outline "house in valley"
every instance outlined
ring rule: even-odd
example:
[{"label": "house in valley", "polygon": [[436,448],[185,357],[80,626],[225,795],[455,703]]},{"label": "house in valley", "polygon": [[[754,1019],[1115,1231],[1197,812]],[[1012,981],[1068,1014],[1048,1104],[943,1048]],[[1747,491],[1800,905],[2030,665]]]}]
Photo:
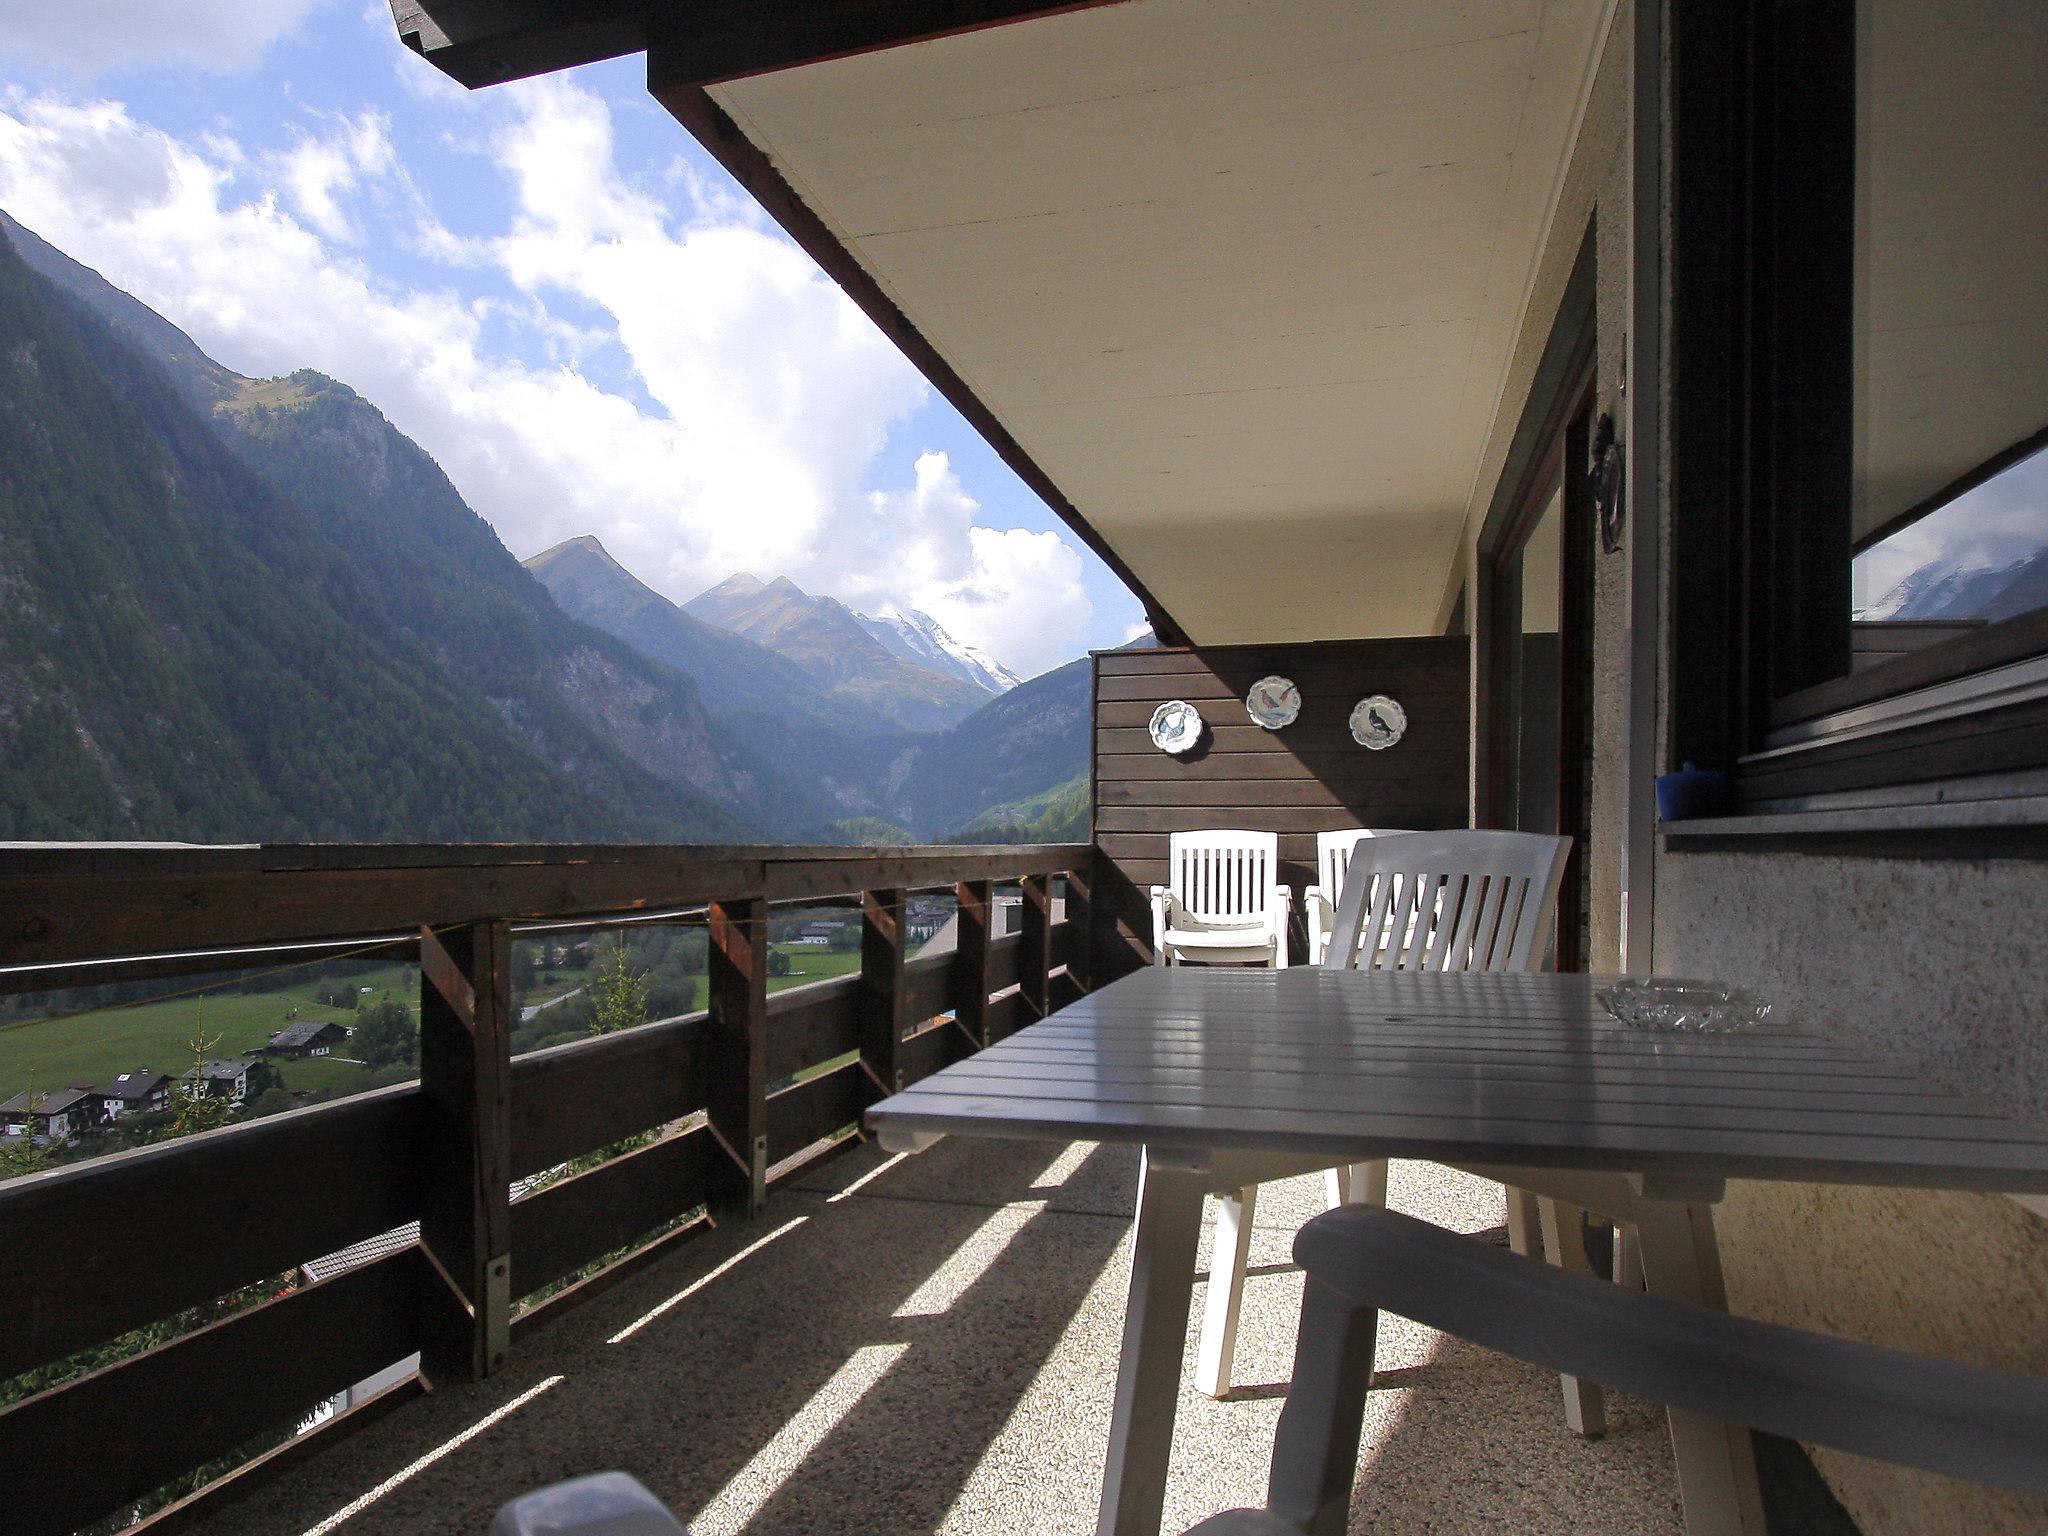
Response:
[{"label": "house in valley", "polygon": [[119,1075],[98,1091],[100,1117],[107,1121],[115,1121],[125,1115],[160,1112],[167,1109],[171,1080],[170,1075],[145,1068],[139,1068]]},{"label": "house in valley", "polygon": [[314,1019],[301,1019],[293,1022],[273,1036],[266,1045],[246,1054],[297,1059],[328,1056],[351,1035],[352,1029],[337,1022]]},{"label": "house in valley", "polygon": [[9,1136],[27,1135],[38,1144],[64,1143],[99,1124],[99,1100],[90,1088],[67,1087],[53,1090],[24,1090],[0,1104],[0,1133]]},{"label": "house in valley", "polygon": [[213,1060],[204,1062],[180,1074],[180,1082],[190,1082],[197,1076],[209,1096],[228,1098],[233,1106],[239,1107],[246,1097],[248,1064],[240,1061]]}]

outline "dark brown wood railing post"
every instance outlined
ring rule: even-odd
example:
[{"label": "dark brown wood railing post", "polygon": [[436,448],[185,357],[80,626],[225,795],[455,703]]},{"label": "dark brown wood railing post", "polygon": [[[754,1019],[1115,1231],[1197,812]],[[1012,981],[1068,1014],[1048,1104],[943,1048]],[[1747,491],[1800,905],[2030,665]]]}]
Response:
[{"label": "dark brown wood railing post", "polygon": [[765,1205],[768,1137],[766,1118],[766,1055],[767,903],[764,897],[752,896],[712,903],[707,911],[710,936],[708,959],[710,1024],[706,1056],[707,1108],[711,1129],[728,1154],[719,1160],[713,1205],[727,1213],[754,1215]]},{"label": "dark brown wood railing post", "polygon": [[425,1110],[421,1164],[421,1242],[430,1263],[420,1322],[423,1373],[432,1382],[479,1379],[504,1365],[510,1326],[510,1052],[509,1047],[510,931],[503,922],[484,922],[434,932],[421,928],[420,1067]]},{"label": "dark brown wood railing post", "polygon": [[899,1060],[905,1021],[905,891],[900,888],[863,891],[862,982],[859,1022],[862,1066],[883,1097],[901,1091],[903,1082]]},{"label": "dark brown wood railing post", "polygon": [[1051,933],[1051,876],[1036,873],[1022,878],[1021,941],[1018,978],[1027,1024],[1043,1018],[1050,1011]]},{"label": "dark brown wood railing post", "polygon": [[988,1006],[990,990],[990,945],[994,910],[992,881],[982,880],[957,883],[956,1022],[979,1050],[989,1045]]},{"label": "dark brown wood railing post", "polygon": [[1082,995],[1092,990],[1092,864],[1084,864],[1066,873],[1066,963],[1074,991]]}]

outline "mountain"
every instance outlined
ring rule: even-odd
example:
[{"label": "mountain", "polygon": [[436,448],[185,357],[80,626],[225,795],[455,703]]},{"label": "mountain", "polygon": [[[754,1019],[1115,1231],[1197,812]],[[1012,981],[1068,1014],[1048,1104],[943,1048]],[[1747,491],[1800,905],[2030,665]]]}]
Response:
[{"label": "mountain", "polygon": [[916,609],[905,613],[891,605],[875,616],[855,612],[856,619],[892,653],[945,674],[960,677],[991,694],[999,694],[1017,685],[1022,679],[984,652],[955,639],[933,617]]},{"label": "mountain", "polygon": [[890,788],[896,817],[921,835],[936,837],[952,835],[992,810],[1046,795],[1089,771],[1092,666],[1084,657],[1020,685],[992,700],[953,728],[926,739],[902,757]]},{"label": "mountain", "polygon": [[[311,373],[258,385],[220,368],[177,330],[7,221],[0,244],[0,685],[0,837],[231,840],[699,839],[735,836],[746,824],[725,795],[711,730],[690,684],[562,614],[453,492],[428,458],[346,388]],[[65,279],[61,288],[23,262],[16,242]]]},{"label": "mountain", "polygon": [[983,811],[965,826],[954,829],[943,840],[959,844],[1088,842],[1092,794],[1090,776],[1085,772],[1041,794]]},{"label": "mountain", "polygon": [[1947,557],[1937,557],[1902,578],[1876,600],[1853,615],[1860,622],[1919,620],[1996,622],[2048,604],[2048,551],[2041,551],[2002,565],[1959,566]]},{"label": "mountain", "polygon": [[[750,640],[692,616],[633,576],[591,535],[569,539],[524,562],[564,612],[619,639],[642,656],[691,678],[723,737],[745,745],[746,777],[761,799],[804,802],[804,820],[837,822],[878,809],[877,790],[894,758],[911,740],[903,731],[876,720],[872,711],[822,685],[807,669]],[[830,828],[814,833],[823,840],[838,840]]]},{"label": "mountain", "polygon": [[892,724],[913,731],[939,730],[959,722],[987,699],[987,689],[955,673],[936,670],[886,647],[851,609],[833,598],[810,595],[785,576],[767,583],[740,572],[681,606],[693,618],[745,637],[799,665],[835,699],[867,710]]}]

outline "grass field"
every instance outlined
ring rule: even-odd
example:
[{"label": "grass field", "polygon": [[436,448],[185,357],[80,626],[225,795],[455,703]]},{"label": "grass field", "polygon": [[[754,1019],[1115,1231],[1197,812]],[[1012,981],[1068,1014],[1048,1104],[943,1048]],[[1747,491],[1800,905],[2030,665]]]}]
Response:
[{"label": "grass field", "polygon": [[[38,1090],[75,1085],[101,1086],[123,1071],[146,1069],[176,1074],[191,1066],[190,1041],[202,1022],[202,998],[185,996],[64,1017],[0,1025],[0,1098],[22,1090],[32,1079]],[[322,986],[333,989],[346,984],[331,978],[298,981],[281,976],[272,989],[259,993],[212,992],[203,995],[203,1027],[207,1038],[222,1037],[209,1055],[216,1059],[238,1058],[245,1051],[262,1045],[288,1022],[291,1007],[299,1008],[299,1017],[352,1021],[351,1011],[320,1006],[316,996]],[[275,1062],[291,1089],[339,1087],[362,1070],[328,1059]],[[348,984],[373,987],[372,999],[385,991],[416,1009],[418,974],[411,966],[393,965],[351,979]]]},{"label": "grass field", "polygon": [[769,976],[767,987],[770,994],[793,987],[851,973],[859,969],[861,958],[858,951],[836,952],[819,946],[795,946],[778,944],[771,946],[772,951],[789,955],[792,968],[788,976]]},{"label": "grass field", "polygon": [[[142,1069],[178,1074],[191,1064],[189,1043],[202,1018],[200,997],[188,996],[0,1027],[0,1099],[34,1084],[39,1090],[86,1084],[101,1086],[123,1071]],[[294,1005],[301,1016],[351,1022],[351,1011],[320,1006],[317,991],[343,984],[330,978],[295,982],[283,976],[272,989],[259,993],[213,992],[202,997],[205,1035],[222,1037],[210,1055],[227,1060],[263,1044],[286,1023]],[[860,954],[806,946],[776,945],[791,958],[791,974],[768,978],[770,993],[857,971]],[[274,1062],[289,1088],[305,1092],[328,1088],[344,1092],[361,1085],[365,1069],[334,1058]],[[372,987],[371,999],[387,992],[416,1011],[418,978],[412,966],[394,965],[354,978],[353,985]],[[530,995],[536,1001],[582,984],[574,973],[560,973],[556,983]]]}]

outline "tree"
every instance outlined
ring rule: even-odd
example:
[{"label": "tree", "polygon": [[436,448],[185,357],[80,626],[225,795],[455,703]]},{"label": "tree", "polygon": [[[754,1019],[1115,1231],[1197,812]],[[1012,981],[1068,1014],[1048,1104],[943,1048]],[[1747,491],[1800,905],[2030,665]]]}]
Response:
[{"label": "tree", "polygon": [[295,1102],[290,1092],[280,1086],[272,1086],[251,1097],[248,1103],[249,1118],[261,1118],[293,1109]]},{"label": "tree", "polygon": [[372,1069],[416,1063],[418,1056],[418,1030],[411,1012],[394,998],[383,997],[359,1009],[352,1043],[355,1055]]},{"label": "tree", "polygon": [[645,1023],[648,1017],[646,973],[632,968],[623,940],[613,944],[601,961],[590,988],[595,1013],[589,1032],[596,1034],[615,1032]]},{"label": "tree", "polygon": [[45,1096],[36,1093],[32,1077],[24,1096],[26,1117],[18,1135],[0,1138],[0,1181],[24,1176],[43,1171],[52,1165],[52,1160],[46,1150],[36,1145],[33,1132],[33,1115],[42,1105]]},{"label": "tree", "polygon": [[790,975],[792,970],[792,962],[787,952],[779,948],[773,948],[770,952],[768,962],[768,976],[773,977],[784,977]]},{"label": "tree", "polygon": [[203,1025],[203,1002],[200,998],[194,1033],[188,1045],[194,1055],[191,1078],[174,1087],[171,1094],[173,1111],[169,1132],[171,1137],[178,1138],[214,1129],[226,1124],[231,1117],[233,1108],[228,1097],[212,1094],[208,1087],[204,1067],[209,1054],[221,1044],[223,1036],[206,1037]]}]

